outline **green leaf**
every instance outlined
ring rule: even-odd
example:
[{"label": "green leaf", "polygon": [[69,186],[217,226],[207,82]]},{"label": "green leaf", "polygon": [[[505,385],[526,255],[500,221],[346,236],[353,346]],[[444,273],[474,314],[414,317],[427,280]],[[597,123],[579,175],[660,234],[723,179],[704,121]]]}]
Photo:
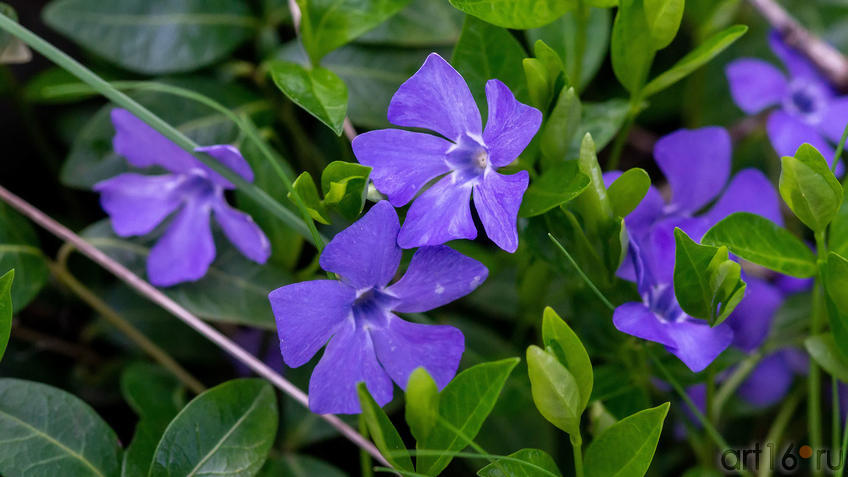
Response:
[{"label": "green leaf", "polygon": [[741,279],[741,265],[729,259],[728,249],[724,246],[716,247],[695,243],[681,228],[675,228],[674,232],[676,252],[673,278],[675,295],[682,309],[691,316],[707,320],[711,326],[716,326],[725,320],[743,298],[747,284]]},{"label": "green leaf", "polygon": [[685,0],[644,0],[644,8],[650,34],[654,40],[654,48],[659,51],[669,45],[677,34],[684,12]]},{"label": "green leaf", "polygon": [[848,314],[848,259],[832,251],[828,253],[827,259],[822,268],[822,276],[825,288],[839,310],[843,313]]},{"label": "green leaf", "polygon": [[[26,44],[16,37],[4,31],[0,32],[0,64],[18,64],[30,62],[32,58],[32,52]],[[16,11],[9,5],[5,3],[0,3],[0,14],[4,15],[17,22],[18,18]]]},{"label": "green leaf", "polygon": [[281,61],[272,61],[267,65],[271,75],[278,88],[291,100],[333,130],[337,135],[341,135],[347,110],[348,92],[346,85],[334,72],[322,67],[308,68],[296,63]]},{"label": "green leaf", "polygon": [[421,449],[444,450],[446,454],[438,456],[418,456],[417,461],[417,472],[429,475],[437,475],[446,468],[453,458],[452,454],[468,446],[469,441],[475,438],[487,417],[491,412],[512,370],[519,362],[519,358],[509,358],[504,360],[482,363],[467,369],[457,375],[440,393],[439,413],[440,419],[433,431],[424,441],[419,443]]},{"label": "green leaf", "polygon": [[669,87],[705,64],[727,48],[746,32],[749,27],[742,25],[734,25],[713,35],[685,56],[666,71],[655,78],[646,85],[642,92],[643,98],[647,98]]},{"label": "green leaf", "polygon": [[702,238],[702,244],[718,246],[724,245],[734,254],[744,259],[777,272],[800,278],[809,278],[817,273],[816,258],[812,251],[802,242],[785,229],[759,215],[743,212],[739,212],[730,215],[712,227]]},{"label": "green leaf", "polygon": [[543,313],[542,334],[545,347],[551,350],[561,363],[565,365],[577,384],[581,396],[579,409],[581,413],[586,407],[592,393],[594,379],[592,365],[588,354],[580,339],[562,318],[550,307],[546,307]]},{"label": "green leaf", "polygon": [[501,27],[513,29],[525,29],[536,28],[552,22],[568,11],[576,8],[577,0],[450,0],[451,5],[464,12],[487,22]]},{"label": "green leaf", "polygon": [[[412,0],[404,9],[362,36],[357,39],[357,43],[364,43],[384,46],[389,44],[394,46],[411,47],[453,46],[459,37],[464,15],[455,9],[448,2],[427,0]],[[327,57],[323,61],[326,67]]]},{"label": "green leaf", "polygon": [[626,418],[613,425],[592,442],[586,451],[584,461],[586,477],[640,477],[645,475],[651,463],[670,404],[665,403],[657,407],[641,411]]},{"label": "green leaf", "polygon": [[546,111],[552,95],[552,87],[549,76],[548,69],[543,62],[535,58],[525,58],[522,63],[528,87],[530,99],[533,106],[543,111]]},{"label": "green leaf", "polygon": [[[327,213],[319,195],[317,187],[309,172],[304,171],[298,176],[292,184],[293,189],[299,196],[313,220],[329,225],[330,221],[327,217]],[[287,197],[294,202],[294,199],[291,193],[287,193]]]},{"label": "green leaf", "polygon": [[646,81],[655,54],[654,41],[651,35],[646,33],[650,30],[645,13],[642,0],[621,0],[617,11],[612,30],[610,54],[614,73],[618,80],[633,97],[638,95]]},{"label": "green leaf", "polygon": [[202,474],[229,475],[252,475],[260,470],[276,437],[278,421],[277,399],[271,384],[259,379],[239,379],[226,382],[203,393],[190,402],[174,419],[168,426],[157,447],[148,477],[198,475]]},{"label": "green leaf", "polygon": [[779,183],[779,190],[781,196],[796,216],[806,225],[815,232],[822,232],[836,216],[843,201],[843,190],[840,183],[831,170],[822,154],[811,145],[806,143],[798,148],[794,157],[786,156],[781,159],[781,171]]},{"label": "green leaf", "polygon": [[631,168],[619,176],[610,186],[607,191],[613,214],[619,217],[625,217],[633,211],[640,203],[647,193],[650,188],[651,182],[649,175],[644,169],[638,168]]},{"label": "green leaf", "polygon": [[41,251],[37,235],[27,220],[5,204],[0,203],[0,273],[4,274],[12,269],[16,270],[15,279],[11,286],[11,295],[12,313],[16,314],[30,303],[46,283],[49,277],[49,272],[45,257]]},{"label": "green leaf", "polygon": [[843,194],[843,202],[836,216],[832,222],[828,231],[829,249],[844,257],[848,256],[848,195]]},{"label": "green leaf", "polygon": [[313,65],[317,65],[326,54],[366,33],[404,8],[410,0],[296,0],[302,14],[300,29],[300,37]]},{"label": "green leaf", "polygon": [[[0,14],[4,15],[8,17],[17,22],[18,20],[18,16],[14,8],[6,3],[0,3]],[[11,43],[15,37],[6,31],[2,31],[0,34],[0,52],[4,51]]]},{"label": "green leaf", "polygon": [[531,217],[539,215],[568,202],[581,194],[589,184],[588,176],[580,172],[577,161],[567,161],[556,164],[546,171],[538,178],[533,181],[525,194],[519,212],[520,217]]},{"label": "green leaf", "polygon": [[11,269],[0,277],[0,361],[1,361],[6,349],[10,337],[13,314],[13,305],[12,301],[11,290],[15,273],[15,269]]},{"label": "green leaf", "polygon": [[528,371],[534,403],[541,414],[556,427],[575,437],[579,434],[580,418],[582,414],[581,404],[581,393],[574,377],[555,355],[531,344],[526,353]]},{"label": "green leaf", "polygon": [[839,350],[831,332],[818,335],[810,336],[805,339],[804,344],[809,354],[813,359],[817,363],[830,374],[843,382],[848,382],[848,361]]},{"label": "green leaf", "polygon": [[393,466],[402,470],[414,471],[414,467],[405,445],[398,432],[385,412],[374,400],[369,393],[364,382],[360,382],[357,387],[358,395],[363,417],[367,425],[370,436],[376,446],[389,463]]},{"label": "green leaf", "polygon": [[[194,282],[186,283],[163,289],[164,293],[200,317],[209,320],[245,324],[271,329],[276,325],[267,296],[269,292],[293,280],[288,273],[276,267],[257,264],[245,258],[227,240],[217,240],[216,245],[217,251],[216,258],[204,278]],[[108,220],[102,220],[84,229],[81,234],[87,241],[143,278],[146,273],[146,260],[152,245],[161,234],[161,230],[156,230],[147,236],[133,239],[116,237]]]},{"label": "green leaf", "polygon": [[510,460],[501,458],[479,470],[476,474],[481,477],[542,477],[546,476],[555,477],[559,477],[562,475],[552,457],[541,449],[522,449],[509,455]]},{"label": "green leaf", "polygon": [[[537,39],[534,44],[534,54],[537,60],[541,62],[547,74],[547,82],[550,86],[551,94],[561,82],[563,86],[568,83],[566,76],[566,70],[562,59],[558,53],[545,43],[542,39]],[[547,106],[542,110],[547,112]]]},{"label": "green leaf", "polygon": [[8,476],[26,475],[51,476],[110,477],[118,475],[120,446],[116,435],[94,410],[78,398],[62,390],[39,383],[3,377],[0,381],[0,443],[0,474]]},{"label": "green leaf", "polygon": [[347,477],[347,474],[335,467],[315,458],[303,455],[285,455],[278,458],[269,458],[265,465],[256,476],[258,477]]},{"label": "green leaf", "polygon": [[[577,65],[578,51],[580,41],[579,12],[575,11],[569,12],[553,22],[543,27],[527,31],[527,35],[530,42],[544,41],[565,63],[565,70],[569,78],[578,91],[582,91],[596,74],[607,54],[610,34],[610,10],[603,8],[591,8],[586,23],[586,38],[591,39],[585,42],[581,63]],[[537,53],[537,58],[541,58]]]},{"label": "green leaf", "polygon": [[575,203],[584,221],[586,229],[590,234],[597,234],[613,217],[612,208],[603,179],[602,170],[598,162],[594,142],[591,135],[587,133],[583,138],[578,161],[580,171],[589,178],[589,185],[583,193],[576,199]]},{"label": "green leaf", "polygon": [[466,16],[460,38],[454,49],[451,62],[467,83],[477,103],[483,117],[487,115],[487,104],[485,94],[485,83],[491,79],[499,79],[507,85],[519,101],[528,102],[528,92],[522,66],[522,62],[526,55],[524,49],[515,37],[506,30],[480,20],[472,16]]},{"label": "green leaf", "polygon": [[626,100],[618,99],[614,99],[603,102],[595,103],[582,102],[582,117],[580,125],[580,134],[575,136],[570,149],[569,157],[578,156],[585,134],[590,134],[598,151],[602,150],[615,136],[623,125],[629,110],[629,105]]},{"label": "green leaf", "polygon": [[412,434],[417,442],[423,442],[430,434],[437,423],[439,403],[439,390],[434,380],[424,368],[420,367],[411,372],[405,392],[406,397],[405,418]]},{"label": "green leaf", "polygon": [[322,189],[324,196],[323,202],[325,206],[332,207],[339,211],[343,217],[349,220],[355,220],[362,211],[365,202],[368,180],[371,171],[370,167],[354,163],[342,161],[334,161],[327,165],[322,173],[321,180]]},{"label": "green leaf", "polygon": [[564,86],[558,96],[556,104],[547,119],[541,137],[541,150],[547,164],[559,162],[565,160],[571,142],[580,125],[581,115],[581,104],[573,88]]},{"label": "green leaf", "polygon": [[191,71],[216,62],[226,57],[257,30],[258,22],[251,14],[248,4],[240,0],[117,0],[113,1],[87,0],[54,0],[41,12],[45,23],[79,44],[118,66],[134,72],[146,74],[165,74]]}]

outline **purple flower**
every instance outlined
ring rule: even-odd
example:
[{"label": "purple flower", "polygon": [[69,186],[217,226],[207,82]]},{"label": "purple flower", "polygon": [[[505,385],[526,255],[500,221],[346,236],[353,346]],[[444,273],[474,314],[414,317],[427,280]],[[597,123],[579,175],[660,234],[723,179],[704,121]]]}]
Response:
[{"label": "purple flower", "polygon": [[828,141],[838,143],[848,120],[848,96],[837,96],[826,80],[804,56],[788,47],[781,39],[779,33],[773,31],[769,37],[770,48],[783,63],[789,73],[788,77],[770,63],[754,58],[737,59],[728,65],[726,72],[734,102],[747,114],[755,114],[768,107],[777,106],[767,120],[767,131],[772,144],[777,153],[782,156],[791,156],[802,143],[809,143],[815,147],[830,161],[834,155],[834,150]]},{"label": "purple flower", "polygon": [[[224,234],[243,255],[256,262],[264,263],[270,255],[270,244],[263,232],[249,216],[229,206],[224,197],[224,190],[234,188],[233,184],[124,109],[114,109],[111,114],[116,133],[113,140],[113,146],[116,153],[125,157],[131,165],[140,168],[157,166],[168,170],[171,174],[157,175],[144,175],[136,173],[125,173],[96,184],[93,189],[100,193],[100,203],[110,217],[114,232],[121,237],[146,235],[151,232],[172,213],[177,212],[163,235],[151,249],[147,262],[147,272],[151,283],[158,286],[168,286],[183,282],[198,280],[205,275],[216,254],[210,219],[213,213]],[[248,164],[236,148],[228,145],[215,145],[197,148],[197,152],[207,153],[249,181],[253,181],[253,174]]]},{"label": "purple flower", "polygon": [[425,367],[441,389],[453,378],[464,350],[464,338],[461,331],[451,326],[414,324],[400,319],[393,312],[424,312],[446,304],[468,294],[486,279],[488,271],[482,264],[445,246],[423,247],[416,251],[404,276],[390,286],[401,259],[401,251],[396,242],[400,226],[396,212],[387,201],[378,202],[359,220],[335,236],[320,255],[320,267],[340,276],[341,280],[318,280],[287,285],[270,293],[271,306],[276,317],[282,355],[287,366],[298,367],[308,362],[318,350],[327,344],[326,350],[313,372],[309,385],[309,406],[314,413],[359,413],[356,384],[364,381],[376,402],[383,406],[393,398],[393,381],[404,389],[410,374],[416,367]]},{"label": "purple flower", "polygon": [[477,234],[470,207],[472,192],[475,207],[488,237],[505,251],[514,252],[518,244],[516,221],[521,200],[530,180],[526,170],[512,175],[499,174],[496,169],[510,164],[524,150],[540,127],[542,116],[538,110],[517,101],[506,85],[495,79],[487,81],[488,120],[483,130],[480,114],[469,89],[462,76],[437,54],[433,53],[413,76],[402,84],[391,100],[388,111],[388,120],[397,126],[427,129],[439,135],[395,129],[377,130],[358,135],[351,145],[359,163],[373,167],[371,178],[379,191],[387,195],[393,205],[399,207],[409,203],[432,179],[441,178],[412,202],[398,237],[398,244],[403,248],[441,244],[454,239],[474,239]]}]

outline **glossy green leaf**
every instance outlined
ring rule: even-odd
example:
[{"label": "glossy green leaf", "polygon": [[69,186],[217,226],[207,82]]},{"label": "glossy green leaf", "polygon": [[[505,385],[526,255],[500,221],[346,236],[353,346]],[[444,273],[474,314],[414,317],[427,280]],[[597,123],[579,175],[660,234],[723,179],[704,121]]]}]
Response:
[{"label": "glossy green leaf", "polygon": [[598,151],[602,150],[616,135],[621,128],[627,116],[630,107],[626,100],[618,99],[612,99],[607,101],[596,103],[582,102],[582,117],[580,125],[579,134],[575,136],[568,157],[576,157],[579,153],[585,134],[590,134]]},{"label": "glossy green leaf", "polygon": [[638,206],[649,190],[651,185],[651,181],[648,174],[644,169],[638,168],[631,168],[620,175],[610,186],[607,191],[613,214],[619,217],[625,217],[629,214]]},{"label": "glossy green leaf", "polygon": [[16,270],[15,280],[11,287],[12,314],[17,313],[29,304],[35,297],[46,283],[49,277],[49,272],[45,257],[41,251],[37,235],[28,221],[4,203],[0,203],[0,273],[4,274],[12,269]]},{"label": "glossy green leaf", "polygon": [[590,183],[588,177],[580,171],[576,161],[565,161],[554,165],[533,181],[524,196],[519,212],[520,217],[530,217],[540,215],[552,209],[570,201],[582,193]]},{"label": "glossy green leaf", "polygon": [[555,426],[572,436],[579,435],[580,418],[582,414],[581,403],[581,392],[573,376],[555,355],[532,344],[527,350],[526,355],[532,395],[536,407],[545,418]]},{"label": "glossy green leaf", "polygon": [[0,382],[0,463],[0,474],[7,476],[45,476],[113,477],[119,474],[119,443],[115,434],[93,409],[78,398],[64,391],[44,384],[16,379],[2,378]]},{"label": "glossy green leaf", "polygon": [[[540,61],[546,72],[547,76],[547,83],[550,85],[551,93],[559,87],[561,89],[560,83],[563,86],[568,83],[566,76],[566,68],[562,59],[558,53],[544,42],[541,38],[534,42],[534,54],[537,60]],[[542,110],[547,112],[547,107]]]},{"label": "glossy green leaf", "polygon": [[509,358],[504,360],[482,363],[467,369],[457,375],[440,393],[439,421],[431,433],[424,441],[418,444],[421,449],[445,450],[445,455],[435,456],[417,456],[417,472],[429,475],[437,475],[446,468],[453,458],[451,454],[467,447],[469,441],[475,438],[484,422],[494,407],[500,393],[513,369],[519,362],[519,358]]},{"label": "glossy green leaf", "polygon": [[743,25],[734,25],[713,35],[685,56],[669,69],[652,80],[647,84],[642,92],[644,99],[664,90],[702,66],[714,58],[747,32],[748,27]]},{"label": "glossy green leaf", "polygon": [[501,27],[515,29],[525,29],[536,28],[552,22],[568,11],[576,8],[577,0],[450,0],[451,5],[464,12],[487,22]]},{"label": "glossy green leaf", "polygon": [[41,12],[45,22],[80,45],[119,66],[134,72],[146,74],[165,74],[191,71],[213,63],[227,56],[256,31],[259,22],[252,15],[248,4],[240,0],[117,0],[111,1],[89,0],[54,0]]},{"label": "glossy green leaf", "polygon": [[13,314],[13,305],[11,293],[15,271],[13,268],[0,277],[0,360],[2,360],[4,354],[10,337]]},{"label": "glossy green leaf", "polygon": [[691,316],[707,320],[711,326],[716,326],[725,320],[744,297],[746,284],[741,278],[741,265],[729,259],[727,246],[715,247],[696,243],[681,228],[674,228],[675,244],[675,263],[673,277],[675,295],[682,309]]},{"label": "glossy green leaf", "polygon": [[472,93],[484,118],[487,113],[487,104],[485,94],[485,83],[491,79],[499,79],[507,85],[519,101],[528,102],[528,91],[522,67],[522,62],[526,55],[524,49],[515,37],[506,30],[480,20],[472,16],[466,16],[460,38],[453,51],[451,63],[464,78]]},{"label": "glossy green leaf", "polygon": [[587,449],[584,457],[585,477],[643,477],[650,467],[670,404],[665,403],[657,407],[641,411],[626,418],[613,425],[592,442]]},{"label": "glossy green leaf", "polygon": [[843,201],[843,190],[840,183],[831,170],[822,154],[809,144],[805,143],[798,148],[794,157],[786,156],[781,159],[781,171],[779,185],[780,194],[794,214],[806,225],[815,232],[821,232],[828,226],[835,217]]},{"label": "glossy green leaf", "polygon": [[825,263],[822,268],[822,275],[825,287],[834,302],[841,312],[848,314],[848,259],[834,252],[830,252]]},{"label": "glossy green leaf", "polygon": [[[357,39],[357,43],[400,46],[405,47],[426,47],[454,45],[459,37],[464,16],[447,2],[427,0],[411,0],[404,9]],[[322,63],[326,66],[327,57]]]},{"label": "glossy green leaf", "polygon": [[407,423],[414,438],[419,442],[423,442],[430,434],[437,423],[439,403],[439,390],[434,380],[424,368],[418,367],[410,374],[405,393],[406,398],[405,417]]},{"label": "glossy green leaf", "polygon": [[843,202],[839,210],[831,223],[828,233],[829,246],[830,250],[835,252],[844,257],[848,257],[848,195],[843,194]]},{"label": "glossy green leaf", "polygon": [[338,135],[342,133],[344,119],[346,115],[348,99],[348,91],[344,82],[334,72],[322,67],[308,68],[296,63],[281,61],[272,61],[267,66],[276,85],[289,99],[325,124]]},{"label": "glossy green leaf", "polygon": [[574,201],[584,221],[586,229],[589,234],[597,234],[613,217],[612,208],[603,179],[603,172],[598,162],[594,142],[591,135],[587,133],[583,138],[578,161],[580,171],[589,178],[589,187]]},{"label": "glossy green leaf", "polygon": [[385,412],[374,400],[369,393],[364,382],[360,382],[357,387],[357,391],[363,417],[367,425],[369,434],[374,443],[381,453],[392,466],[401,470],[413,471],[414,467],[410,456],[406,452],[406,447],[398,432]]},{"label": "glossy green leaf", "polygon": [[347,474],[335,467],[327,463],[315,458],[303,455],[294,455],[288,454],[281,457],[275,457],[269,458],[265,465],[256,476],[259,477],[347,477]]},{"label": "glossy green leaf", "polygon": [[547,68],[543,62],[535,58],[524,58],[522,65],[527,83],[531,104],[539,110],[546,111],[552,95],[552,87]]},{"label": "glossy green leaf", "polygon": [[804,344],[811,358],[830,374],[843,382],[848,383],[848,360],[839,350],[831,332],[818,335],[810,336],[805,339]]},{"label": "glossy green leaf", "polygon": [[546,307],[543,313],[542,334],[545,347],[550,350],[567,369],[574,378],[580,393],[580,405],[578,409],[582,412],[586,407],[592,393],[594,379],[592,365],[588,354],[580,339],[562,318],[550,307]]},{"label": "glossy green leaf", "polygon": [[323,202],[325,206],[334,208],[340,212],[342,216],[349,220],[354,220],[358,218],[364,206],[366,196],[368,180],[371,171],[370,167],[354,163],[342,161],[334,161],[327,165],[322,173],[321,184],[324,197]]},{"label": "glossy green leaf", "polygon": [[[296,178],[292,184],[293,189],[298,195],[303,202],[312,219],[323,224],[328,224],[331,222],[327,217],[327,213],[323,204],[316,185],[309,172],[304,171]],[[295,201],[290,192],[286,195],[290,200]]]},{"label": "glossy green leaf", "polygon": [[499,459],[479,470],[476,474],[480,477],[559,477],[562,475],[552,457],[541,449],[522,449],[507,456],[511,460],[503,459]]},{"label": "glossy green leaf", "polygon": [[669,45],[677,34],[684,12],[685,0],[644,0],[644,9],[650,33],[654,41],[654,48],[658,50],[662,49]]},{"label": "glossy green leaf", "polygon": [[612,28],[610,55],[614,73],[618,80],[633,97],[639,94],[646,81],[655,54],[654,41],[651,35],[645,33],[650,31],[643,6],[643,0],[621,0]]},{"label": "glossy green leaf", "polygon": [[744,259],[780,273],[800,278],[807,278],[816,274],[817,268],[815,255],[803,242],[781,227],[765,218],[755,214],[740,212],[730,215],[711,228],[702,239],[703,244],[718,246],[724,245],[734,254]]},{"label": "glossy green leaf", "polygon": [[270,384],[261,379],[239,379],[226,382],[203,393],[190,402],[174,419],[168,426],[158,445],[148,477],[199,475],[241,476],[256,474],[265,461],[276,436],[278,417],[276,394]]},{"label": "glossy green leaf", "polygon": [[573,87],[563,87],[559,94],[553,109],[547,118],[541,136],[541,151],[547,164],[559,162],[565,160],[573,137],[577,133],[581,118],[581,104]]},{"label": "glossy green leaf", "polygon": [[410,0],[296,0],[302,14],[300,29],[300,37],[313,65],[317,65],[326,54],[364,34],[400,11],[408,4]]}]

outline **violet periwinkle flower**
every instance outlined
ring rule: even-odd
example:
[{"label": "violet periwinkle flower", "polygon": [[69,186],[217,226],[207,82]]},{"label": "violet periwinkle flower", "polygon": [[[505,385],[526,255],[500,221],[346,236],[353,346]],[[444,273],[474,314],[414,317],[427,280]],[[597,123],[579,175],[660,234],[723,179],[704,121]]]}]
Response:
[{"label": "violet periwinkle flower", "polygon": [[767,123],[768,135],[775,150],[780,156],[791,156],[802,143],[810,143],[831,162],[835,152],[829,141],[838,143],[848,120],[848,97],[837,95],[825,79],[807,59],[784,43],[777,32],[772,32],[769,37],[770,48],[782,62],[789,73],[788,77],[771,63],[756,58],[744,58],[733,61],[726,67],[726,74],[734,102],[747,114],[755,114],[769,107],[778,106],[769,116]]},{"label": "violet periwinkle flower", "polygon": [[[270,254],[270,243],[262,231],[248,215],[229,206],[224,198],[224,190],[235,188],[233,184],[126,110],[116,108],[110,113],[116,133],[113,139],[113,146],[116,153],[125,157],[131,165],[138,168],[162,167],[171,173],[160,175],[146,175],[135,173],[124,173],[96,184],[93,189],[100,193],[100,204],[110,217],[113,231],[120,237],[147,235],[172,214],[176,213],[162,236],[152,248],[147,260],[147,274],[151,283],[158,286],[169,286],[202,278],[215,258],[216,252],[211,226],[212,215],[229,241],[246,257],[258,263],[265,263]],[[198,152],[209,154],[248,181],[253,181],[253,172],[238,150],[231,145],[215,145],[197,148]]]},{"label": "violet periwinkle flower", "polygon": [[357,382],[364,382],[377,403],[382,406],[392,400],[393,381],[405,389],[409,375],[418,367],[425,367],[441,389],[453,378],[464,350],[464,338],[461,331],[451,326],[410,323],[396,316],[393,312],[424,312],[446,304],[470,293],[486,279],[489,271],[482,264],[445,246],[422,247],[415,252],[404,277],[389,286],[402,258],[397,242],[400,226],[396,212],[388,202],[382,201],[375,205],[359,220],[335,236],[322,252],[319,262],[324,270],[337,274],[342,280],[317,280],[288,285],[271,292],[269,297],[276,320],[283,359],[289,367],[298,367],[306,363],[327,343],[324,353],[314,370],[309,383],[309,408],[316,413],[359,413],[360,409],[356,389]]},{"label": "violet periwinkle flower", "polygon": [[429,55],[422,67],[396,91],[388,108],[388,120],[398,126],[428,129],[439,135],[395,129],[377,130],[358,135],[351,144],[358,162],[373,168],[371,179],[378,190],[387,195],[393,206],[400,207],[411,201],[427,183],[439,177],[438,181],[418,196],[411,205],[398,237],[398,244],[403,248],[442,244],[452,239],[474,239],[477,234],[470,207],[471,195],[487,236],[502,249],[512,253],[517,249],[518,239],[516,223],[518,210],[529,181],[528,173],[523,171],[510,175],[499,174],[496,170],[513,162],[529,143],[540,127],[542,116],[538,110],[517,101],[507,86],[495,78],[487,82],[488,119],[483,130],[480,113],[468,87],[461,75],[436,53]]}]

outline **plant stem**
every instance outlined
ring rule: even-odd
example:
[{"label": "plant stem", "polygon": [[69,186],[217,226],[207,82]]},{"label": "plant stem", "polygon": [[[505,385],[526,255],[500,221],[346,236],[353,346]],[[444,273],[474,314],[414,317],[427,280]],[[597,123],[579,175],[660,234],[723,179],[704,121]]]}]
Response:
[{"label": "plant stem", "polygon": [[[716,374],[714,365],[710,364],[707,369],[706,392],[706,404],[705,402],[706,417],[713,427],[717,426],[717,418],[714,405],[715,404],[716,386],[716,382],[715,378]],[[715,450],[709,440],[706,445],[707,450],[706,454],[710,456],[714,455]]]},{"label": "plant stem", "polygon": [[[810,445],[815,452],[822,448],[821,373],[821,369],[815,361],[811,359],[808,380],[808,399],[807,403],[808,425]],[[823,302],[824,298],[823,294],[821,272],[816,277],[814,286],[810,335],[817,335],[822,332],[826,316]],[[827,246],[824,231],[815,232],[815,238],[819,261],[824,260],[827,254]],[[814,476],[823,476],[822,469],[813,464],[812,472]]]},{"label": "plant stem", "polygon": [[571,255],[557,239],[552,234],[548,233],[548,236],[566,257],[581,277],[590,288],[609,309],[614,312],[616,308],[604,295],[596,286],[580,267]]},{"label": "plant stem", "polygon": [[841,158],[845,143],[848,138],[848,123],[846,123],[846,127],[844,128],[842,136],[835,153],[832,164],[832,172],[836,173],[837,166]]},{"label": "plant stem", "polygon": [[841,450],[841,456],[838,470],[836,474],[837,477],[843,477],[846,466],[846,458],[848,458],[848,425],[843,424],[843,432]]},{"label": "plant stem", "polygon": [[[780,448],[781,440],[788,424],[797,407],[800,403],[803,396],[803,388],[799,388],[786,399],[781,406],[767,434],[765,444],[774,443],[774,452],[778,453]],[[761,465],[758,477],[771,477],[771,465]]]},{"label": "plant stem", "polygon": [[576,477],[584,477],[583,463],[582,446],[582,437],[579,432],[575,436],[571,436],[571,443],[573,452],[575,473]]},{"label": "plant stem", "polygon": [[[374,477],[373,468],[373,464],[370,455],[362,449],[360,449],[360,465],[362,477]],[[368,439],[369,437],[368,430],[364,415],[360,413],[358,420],[359,426],[359,431],[363,438]]]},{"label": "plant stem", "polygon": [[631,109],[627,114],[624,124],[616,137],[610,157],[606,165],[606,170],[609,171],[616,170],[619,166],[621,155],[629,137],[630,130],[635,122],[635,114],[632,107]]},{"label": "plant stem", "polygon": [[729,398],[753,370],[762,358],[762,354],[759,352],[753,354],[740,363],[730,376],[717,390],[712,406],[712,410],[716,420],[720,419],[721,413],[726,402]]},{"label": "plant stem", "polygon": [[831,427],[832,434],[831,453],[839,452],[840,444],[841,417],[838,387],[838,381],[835,376],[831,375],[831,389],[832,409],[831,416],[832,414]]}]

